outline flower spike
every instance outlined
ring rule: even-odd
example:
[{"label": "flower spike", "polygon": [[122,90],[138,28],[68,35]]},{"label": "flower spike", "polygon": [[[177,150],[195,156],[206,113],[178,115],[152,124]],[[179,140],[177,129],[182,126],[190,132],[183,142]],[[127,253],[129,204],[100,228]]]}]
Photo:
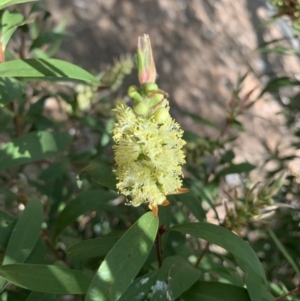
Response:
[{"label": "flower spike", "polygon": [[182,187],[182,166],[185,162],[185,157],[182,148],[185,142],[182,138],[183,132],[180,128],[179,124],[172,119],[169,113],[169,103],[164,92],[154,83],[156,75],[150,40],[148,34],[138,39],[138,71],[141,88],[133,86],[128,89],[128,95],[133,99],[134,103],[133,109],[125,104],[118,104],[115,110],[116,116],[116,122],[113,131],[113,138],[115,145],[113,146],[117,168],[115,172],[118,180],[117,188],[121,194],[125,195],[129,205],[138,206],[146,202],[156,217],[158,214],[158,205],[166,206],[170,203],[166,198],[167,195],[184,193],[189,190]]}]

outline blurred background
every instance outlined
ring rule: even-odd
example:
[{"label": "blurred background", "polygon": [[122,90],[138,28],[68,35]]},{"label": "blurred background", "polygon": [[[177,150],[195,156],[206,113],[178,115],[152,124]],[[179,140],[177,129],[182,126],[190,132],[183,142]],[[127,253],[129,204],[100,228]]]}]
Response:
[{"label": "blurred background", "polygon": [[[300,76],[299,59],[294,56],[281,56],[271,53],[264,53],[257,50],[261,44],[277,39],[288,38],[283,42],[298,47],[297,41],[292,38],[292,31],[288,20],[279,20],[267,27],[262,25],[276,12],[267,1],[253,0],[232,1],[228,0],[195,0],[191,1],[177,0],[128,0],[118,1],[114,0],[98,1],[67,0],[63,1],[48,0],[44,2],[53,14],[53,18],[57,24],[66,19],[66,30],[72,37],[64,41],[57,57],[71,62],[75,62],[88,70],[98,72],[108,65],[112,65],[115,60],[126,54],[133,56],[136,50],[137,37],[145,33],[150,34],[158,75],[158,85],[170,95],[172,113],[180,122],[185,129],[192,130],[198,134],[217,135],[216,131],[196,125],[192,118],[180,114],[180,109],[188,111],[217,123],[221,128],[226,122],[225,110],[231,99],[239,78],[247,75],[243,82],[242,95],[252,92],[251,99],[255,100],[271,77],[276,74],[280,76],[284,74]],[[278,114],[281,109],[277,99],[270,95],[264,94],[240,119],[246,129],[235,142],[237,154],[236,160],[258,163],[265,151],[260,141],[265,141],[271,149],[278,146],[284,152],[288,152],[287,141],[289,135],[283,116]],[[135,70],[125,81],[119,93],[124,94],[129,84],[138,84]]]}]

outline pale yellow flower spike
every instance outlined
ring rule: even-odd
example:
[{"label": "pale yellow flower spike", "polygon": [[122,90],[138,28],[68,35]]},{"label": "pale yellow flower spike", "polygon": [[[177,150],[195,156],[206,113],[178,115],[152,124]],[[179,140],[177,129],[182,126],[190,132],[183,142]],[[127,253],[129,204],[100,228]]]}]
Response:
[{"label": "pale yellow flower spike", "polygon": [[[158,214],[158,205],[166,206],[170,202],[166,200],[166,196],[172,194],[185,193],[189,189],[181,188],[182,182],[182,166],[185,162],[184,154],[182,148],[185,142],[182,138],[183,131],[180,128],[179,124],[172,119],[169,113],[169,102],[165,97],[165,93],[159,89],[155,83],[147,82],[142,85],[141,89],[134,87],[130,87],[128,93],[134,100],[135,104],[132,108],[124,104],[119,104],[114,111],[116,112],[116,122],[113,131],[114,147],[115,159],[117,168],[115,172],[118,180],[117,188],[119,192],[127,197],[128,204],[134,206],[138,206],[146,202],[156,217]],[[145,43],[149,42],[147,45],[140,43],[142,49],[138,48],[138,52],[147,49],[147,54],[143,53],[143,60],[138,60],[138,64],[146,64],[138,67],[149,75],[149,78],[153,79],[155,75],[151,74],[154,64],[152,56],[152,51],[149,37],[146,35]]]}]

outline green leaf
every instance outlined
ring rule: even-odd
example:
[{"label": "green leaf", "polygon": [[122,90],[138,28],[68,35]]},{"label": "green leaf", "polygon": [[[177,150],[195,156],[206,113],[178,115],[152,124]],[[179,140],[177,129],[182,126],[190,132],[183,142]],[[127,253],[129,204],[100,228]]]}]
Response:
[{"label": "green leaf", "polygon": [[[43,219],[43,208],[41,202],[38,200],[32,200],[27,203],[24,211],[18,220],[14,227],[7,246],[2,265],[6,265],[16,263],[23,263],[28,257],[32,251],[39,237],[39,233]],[[6,284],[4,280],[0,278],[0,290],[4,288]]]},{"label": "green leaf", "polygon": [[49,255],[50,251],[51,252],[48,245],[47,244],[44,239],[40,236],[32,251],[24,263],[31,264],[52,264],[53,257],[52,259]]},{"label": "green leaf", "polygon": [[118,301],[130,301],[134,300],[135,301],[139,301],[144,300],[144,298],[150,290],[156,279],[158,272],[159,271],[155,270],[138,278],[133,282],[130,285],[126,291],[121,297]]},{"label": "green leaf", "polygon": [[8,6],[22,3],[37,1],[40,1],[38,0],[2,0],[0,4],[0,10]]},{"label": "green leaf", "polygon": [[293,268],[299,279],[300,279],[300,271],[298,267],[298,266],[294,260],[290,255],[284,246],[277,237],[274,232],[270,229],[268,229],[268,232],[272,239],[276,245],[278,249],[279,249],[286,259],[290,264]]},{"label": "green leaf", "polygon": [[14,227],[17,220],[15,217],[1,210],[0,211],[0,246],[4,248],[6,248],[8,242]]},{"label": "green leaf", "polygon": [[160,300],[171,301],[176,299],[184,292],[188,289],[200,278],[201,272],[180,256],[171,256],[164,261],[162,266],[159,271],[157,279],[153,287],[153,291],[152,300]]},{"label": "green leaf", "polygon": [[69,144],[72,139],[70,135],[66,133],[55,132],[39,131],[41,132],[34,132],[17,138],[3,145],[0,149],[0,170],[28,163],[46,158],[55,155],[64,149]]},{"label": "green leaf", "polygon": [[50,165],[49,166],[49,167],[45,169],[40,173],[39,177],[41,180],[48,181],[54,180],[60,178],[67,173],[70,169],[71,168],[69,162],[65,160],[61,160],[56,162],[55,162]]},{"label": "green leaf", "polygon": [[274,299],[270,294],[268,291],[266,286],[264,284],[266,283],[262,283],[261,279],[257,274],[252,272],[244,261],[237,257],[236,256],[236,261],[239,266],[245,273],[245,281],[250,298],[254,301],[259,300],[263,300],[274,301]]},{"label": "green leaf", "polygon": [[44,32],[36,38],[33,42],[30,49],[32,50],[32,49],[41,47],[45,45],[54,43],[58,41],[61,41],[67,38],[70,38],[70,36],[65,34],[53,32]]},{"label": "green leaf", "polygon": [[187,142],[196,142],[200,140],[201,138],[201,137],[194,133],[189,131],[185,130],[183,134],[183,139]]},{"label": "green leaf", "polygon": [[234,234],[229,230],[223,227],[207,223],[200,223],[189,223],[175,226],[169,229],[169,231],[177,231],[191,235],[203,239],[219,246],[230,252],[234,255],[239,258],[246,263],[248,267],[250,267],[257,272],[260,277],[265,280],[264,272],[260,262],[256,254],[249,244],[242,239],[238,236]]},{"label": "green leaf", "polygon": [[0,275],[8,281],[16,285],[29,290],[52,294],[85,294],[91,282],[92,278],[90,275],[79,271],[57,266],[51,265],[25,264],[13,264],[0,267]]},{"label": "green leaf", "polygon": [[4,131],[5,127],[6,127],[12,122],[14,115],[12,111],[6,108],[0,108],[0,131]]},{"label": "green leaf", "polygon": [[20,13],[16,11],[11,11],[5,10],[2,16],[1,23],[1,46],[3,51],[3,53],[9,40],[14,32],[21,24],[24,19],[23,15]]},{"label": "green leaf", "polygon": [[118,196],[116,193],[102,190],[98,188],[97,190],[93,190],[83,193],[66,205],[66,206],[57,219],[56,226],[56,236],[66,227],[71,223],[75,221],[79,216],[87,212],[87,211],[94,210],[98,208],[107,202],[114,199]]},{"label": "green leaf", "polygon": [[226,151],[224,154],[223,153],[221,159],[219,160],[223,163],[231,163],[232,161],[235,157],[235,155],[233,151],[231,150]]},{"label": "green leaf", "polygon": [[159,219],[153,216],[152,212],[148,212],[141,217],[118,241],[108,254],[100,266],[88,290],[85,301],[93,301],[104,300],[114,301],[118,300],[126,290],[141,268],[146,260],[153,245],[158,229]]},{"label": "green leaf", "polygon": [[193,194],[192,191],[190,193],[179,195],[173,196],[176,200],[182,202],[182,204],[186,206],[196,218],[200,221],[202,221],[206,219],[206,213],[203,209],[201,203],[201,202],[198,197],[196,197],[194,193]]},{"label": "green leaf", "polygon": [[79,175],[78,175],[80,179],[84,174],[87,174],[92,179],[98,183],[110,189],[116,190],[116,184],[117,182],[115,174],[113,172],[113,168],[110,166],[102,162],[92,162],[86,166],[82,169],[80,170]]},{"label": "green leaf", "polygon": [[274,46],[274,47],[265,48],[261,48],[260,51],[262,53],[274,53],[283,55],[287,55],[298,54],[297,51],[296,51],[291,47],[278,46]]},{"label": "green leaf", "polygon": [[245,130],[245,129],[242,123],[235,119],[231,121],[231,126],[235,129],[241,132],[244,132]]},{"label": "green leaf", "polygon": [[34,247],[39,237],[40,230],[43,219],[43,210],[42,203],[38,200],[30,200],[27,204],[23,212],[16,223],[9,240],[3,261],[3,265],[11,264],[16,263],[23,263],[30,254]]},{"label": "green leaf", "polygon": [[279,90],[279,88],[284,87],[300,86],[300,81],[291,79],[292,78],[286,77],[279,77],[281,78],[277,78],[270,80],[262,91],[259,97],[261,97],[264,93],[269,92],[274,92]]},{"label": "green leaf", "polygon": [[[13,203],[16,199],[17,198],[16,194],[15,194],[10,190],[9,186],[7,187],[3,186],[0,186],[0,197],[4,202],[6,209],[10,208],[13,204]],[[0,217],[1,215],[1,210],[0,212]],[[15,216],[14,219],[15,220],[16,220]],[[8,209],[7,211],[9,211]],[[1,221],[1,217],[0,219]],[[1,234],[0,236],[1,238]]]},{"label": "green leaf", "polygon": [[13,78],[0,78],[0,108],[13,101],[18,99],[24,92],[25,90],[25,86],[20,82]]},{"label": "green leaf", "polygon": [[28,296],[26,299],[26,301],[55,301],[57,300],[59,296],[51,294],[42,293],[40,292],[36,292],[32,291]]},{"label": "green leaf", "polygon": [[183,114],[188,116],[192,118],[193,120],[202,125],[204,125],[208,126],[217,130],[220,130],[218,126],[214,123],[197,115],[186,111],[182,111]]},{"label": "green leaf", "polygon": [[2,77],[12,77],[21,78],[23,77],[37,79],[68,80],[77,80],[86,82],[91,83],[99,84],[99,80],[91,74],[79,67],[75,65],[68,62],[56,59],[25,59],[23,60],[15,60],[4,62],[0,64],[0,73]]},{"label": "green leaf", "polygon": [[[233,233],[227,229],[222,227],[211,224],[205,223],[190,223],[186,224],[175,226],[169,229],[171,231],[177,231],[189,234],[196,237],[201,238],[217,245],[232,253],[236,258],[239,262],[240,267],[246,274],[252,277],[256,277],[257,282],[265,284],[266,280],[264,272],[260,262],[257,256],[249,244]],[[261,296],[262,290],[258,290],[257,287],[254,292],[252,285],[250,288],[248,287],[249,292],[252,301],[261,300]],[[253,297],[254,295],[259,297]]]},{"label": "green leaf", "polygon": [[210,282],[198,281],[192,288],[182,295],[182,299],[187,301],[191,300],[216,301],[250,301],[250,299],[246,289],[232,285],[216,282]]},{"label": "green leaf", "polygon": [[109,252],[119,239],[121,237],[105,237],[101,238],[84,240],[69,247],[66,252],[67,252],[67,256],[74,259],[84,259],[102,256],[104,256]]},{"label": "green leaf", "polygon": [[219,176],[225,176],[225,175],[238,173],[239,174],[245,172],[249,172],[256,168],[257,167],[247,162],[246,163],[236,164],[231,164],[230,166],[223,169],[216,175]]}]

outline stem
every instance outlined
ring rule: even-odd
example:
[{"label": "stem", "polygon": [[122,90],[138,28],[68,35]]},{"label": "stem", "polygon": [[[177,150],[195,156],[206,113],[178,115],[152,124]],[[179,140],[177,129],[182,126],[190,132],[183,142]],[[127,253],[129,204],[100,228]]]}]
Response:
[{"label": "stem", "polygon": [[300,293],[300,284],[299,286],[295,288],[295,289],[280,296],[275,299],[275,301],[278,301],[284,299],[286,297],[291,295]]},{"label": "stem", "polygon": [[162,254],[163,252],[161,244],[161,238],[164,233],[165,233],[166,229],[165,225],[161,225],[158,230],[157,233],[156,240],[155,242],[157,254],[158,263],[159,269],[162,265]]},{"label": "stem", "polygon": [[230,128],[231,123],[229,119],[227,118],[226,117],[226,121],[225,125],[222,130],[220,134],[219,139],[224,138],[224,137],[227,133]]},{"label": "stem", "polygon": [[[13,101],[10,105],[11,110],[14,114],[13,120],[15,129],[15,136],[17,137],[21,136],[21,119],[19,114],[17,105],[16,101]],[[19,55],[20,59],[25,59],[26,55],[26,34],[25,32],[21,30],[20,36],[21,40],[19,51]],[[27,18],[26,7],[26,5],[24,5],[23,8],[23,14],[25,18]],[[3,61],[5,61],[5,58],[3,53]]]},{"label": "stem", "polygon": [[210,243],[208,242],[207,242],[204,248],[201,253],[200,253],[194,266],[197,268],[199,266],[200,262],[204,256],[207,252],[209,248]]},{"label": "stem", "polygon": [[10,103],[10,106],[11,110],[14,114],[13,120],[15,129],[15,136],[17,137],[21,136],[21,126],[20,117],[18,113],[17,106],[15,101],[14,101]]},{"label": "stem", "polygon": [[58,260],[64,261],[62,256],[55,247],[47,235],[44,230],[41,230],[40,235],[45,242],[48,246],[53,252]]},{"label": "stem", "polygon": [[156,241],[156,247],[157,255],[159,269],[162,265],[162,257],[161,242],[161,238],[159,234],[157,234]]},{"label": "stem", "polygon": [[26,55],[25,53],[26,49],[26,34],[23,32],[21,32],[21,43],[19,53],[20,59],[25,59]]},{"label": "stem", "polygon": [[[19,52],[20,59],[25,59],[26,57],[26,34],[21,28],[21,42]],[[22,12],[25,19],[28,17],[27,9],[27,5],[25,4],[24,3]]]}]

